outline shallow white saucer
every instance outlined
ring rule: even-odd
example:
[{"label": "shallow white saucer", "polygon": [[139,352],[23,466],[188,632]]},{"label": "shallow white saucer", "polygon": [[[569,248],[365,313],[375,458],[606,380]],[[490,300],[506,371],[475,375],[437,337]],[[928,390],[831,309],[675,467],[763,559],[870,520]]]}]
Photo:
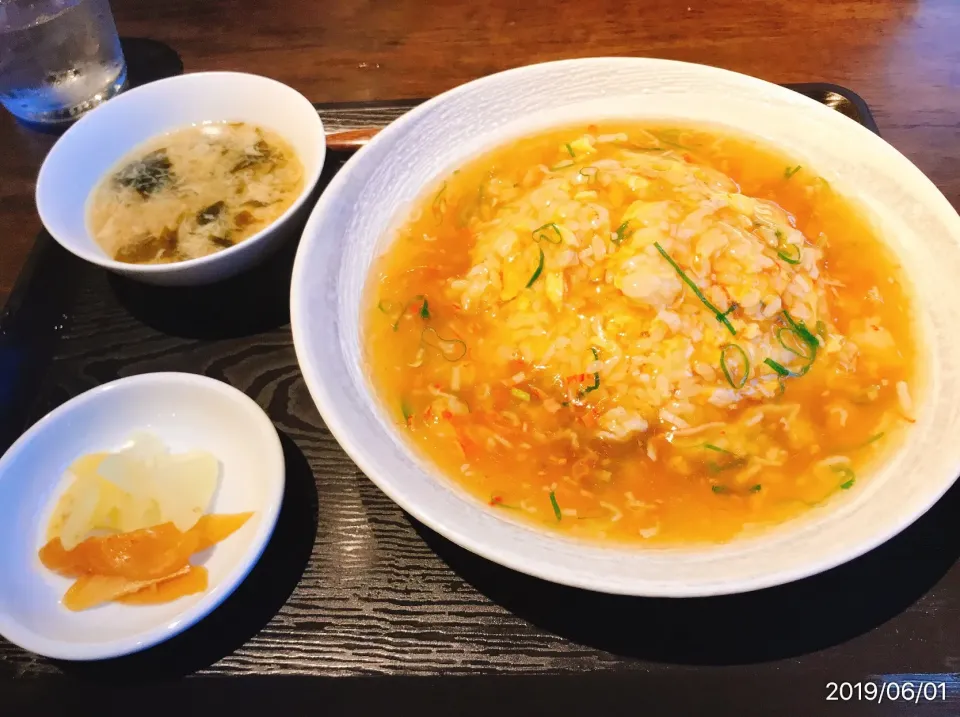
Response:
[{"label": "shallow white saucer", "polygon": [[[152,373],[121,379],[90,390],[61,406],[35,424],[0,458],[0,635],[23,648],[49,657],[71,660],[93,660],[119,656],[145,649],[180,633],[207,615],[235,590],[256,563],[273,533],[284,492],[284,460],[280,440],[271,421],[254,401],[229,385],[203,376],[179,373]],[[256,512],[254,516],[236,533],[210,551],[203,563],[211,575],[208,591],[159,606],[129,606],[112,603],[82,612],[70,612],[59,602],[72,581],[45,570],[36,555],[44,540],[48,518],[68,479],[63,474],[74,459],[85,453],[119,449],[134,431],[152,431],[175,453],[194,448],[210,451],[220,461],[220,481],[210,513]]]}]

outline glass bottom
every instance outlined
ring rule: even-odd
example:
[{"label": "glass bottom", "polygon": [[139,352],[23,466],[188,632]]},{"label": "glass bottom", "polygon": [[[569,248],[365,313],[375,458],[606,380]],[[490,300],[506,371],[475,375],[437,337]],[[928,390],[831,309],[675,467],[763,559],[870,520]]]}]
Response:
[{"label": "glass bottom", "polygon": [[31,124],[52,126],[69,124],[74,122],[86,113],[120,93],[127,88],[127,68],[125,62],[120,71],[110,83],[89,98],[68,107],[51,108],[47,105],[18,101],[11,101],[7,98],[0,98],[0,102],[17,118]]}]

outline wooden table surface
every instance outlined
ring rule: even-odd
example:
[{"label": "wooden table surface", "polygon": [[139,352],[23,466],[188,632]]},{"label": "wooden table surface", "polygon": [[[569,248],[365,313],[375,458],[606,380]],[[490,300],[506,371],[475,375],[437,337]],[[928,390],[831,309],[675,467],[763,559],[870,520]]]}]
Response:
[{"label": "wooden table surface", "polygon": [[[161,40],[179,51],[187,70],[246,70],[278,78],[318,102],[427,97],[479,76],[532,62],[598,55],[654,56],[712,64],[781,83],[824,81],[845,85],[862,95],[871,106],[885,138],[921,167],[956,207],[960,207],[960,4],[955,0],[705,0],[592,0],[578,4],[559,0],[487,0],[482,3],[412,0],[293,0],[266,3],[259,0],[111,0],[120,34]],[[32,199],[36,173],[54,138],[19,127],[5,112],[0,117],[0,307],[5,301],[41,226]]]}]

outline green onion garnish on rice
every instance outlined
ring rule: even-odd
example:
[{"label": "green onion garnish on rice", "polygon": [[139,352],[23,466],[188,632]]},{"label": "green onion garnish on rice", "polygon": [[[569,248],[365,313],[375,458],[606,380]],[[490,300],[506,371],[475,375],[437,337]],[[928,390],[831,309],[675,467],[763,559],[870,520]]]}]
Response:
[{"label": "green onion garnish on rice", "polygon": [[442,223],[444,214],[446,209],[446,204],[445,194],[447,187],[447,183],[445,180],[442,186],[435,196],[432,203],[432,211],[437,224]]},{"label": "green onion garnish on rice", "polygon": [[439,350],[444,359],[453,362],[460,360],[467,354],[467,346],[465,342],[457,338],[451,339],[445,339],[440,336],[434,328],[430,327],[423,330],[421,337],[421,341],[425,345]]},{"label": "green onion garnish on rice", "polygon": [[757,493],[758,492],[762,489],[762,485],[760,484],[756,484],[750,488],[749,492],[753,493]]},{"label": "green onion garnish on rice", "polygon": [[669,255],[658,242],[654,242],[654,246],[663,257],[674,269],[685,283],[692,289],[695,294],[708,309],[712,311],[718,320],[725,325],[732,335],[736,335],[736,331],[727,317],[725,312],[722,312],[708,300],[699,288]]},{"label": "green onion garnish on rice", "polygon": [[536,281],[540,276],[542,272],[544,265],[545,257],[542,247],[539,250],[539,261],[538,265],[536,269],[527,283],[525,288],[530,288]]},{"label": "green onion garnish on rice", "polygon": [[[774,370],[780,378],[791,377],[800,377],[806,374],[812,366],[816,358],[819,341],[809,330],[802,321],[795,320],[785,309],[782,314],[788,326],[778,328],[775,334],[781,346],[787,351],[807,361],[798,371],[792,371],[771,358],[764,359],[764,363]],[[784,338],[785,334],[792,336],[792,343],[788,343]]]},{"label": "green onion garnish on rice", "polygon": [[[594,372],[594,384],[583,389],[580,393],[581,396],[593,391],[599,388],[600,382],[600,377],[599,372]],[[599,360],[599,355],[596,349],[591,347],[591,351],[593,355],[595,360]]]},{"label": "green onion garnish on rice", "polygon": [[570,143],[566,143],[564,146],[571,157],[575,157],[575,153]]},{"label": "green onion garnish on rice", "polygon": [[398,330],[399,323],[404,313],[405,307],[398,302],[390,300],[381,300],[378,304],[378,309],[392,320],[391,326],[394,331]]},{"label": "green onion garnish on rice", "polygon": [[848,490],[854,485],[856,478],[854,471],[848,467],[840,465],[842,466],[832,466],[832,470],[845,480],[838,486],[843,490]]},{"label": "green onion garnish on rice", "polygon": [[427,297],[423,294],[414,296],[407,306],[407,311],[418,302],[422,302],[418,311],[417,312],[422,319],[427,320],[431,318]]},{"label": "green onion garnish on rice", "polygon": [[730,461],[723,464],[719,464],[714,462],[710,462],[707,467],[712,474],[715,474],[727,470],[740,467],[746,465],[748,461],[746,458],[740,456],[736,456]]},{"label": "green onion garnish on rice", "polygon": [[778,257],[784,261],[792,265],[799,264],[802,255],[800,248],[795,245],[787,244],[783,246],[792,251],[788,254],[784,249],[778,249],[777,252]]},{"label": "green onion garnish on rice", "polygon": [[794,167],[788,167],[785,169],[784,176],[788,180],[794,176],[798,172],[802,169],[802,165],[797,165]]},{"label": "green onion garnish on rice", "polygon": [[789,325],[797,332],[801,339],[809,345],[815,350],[819,346],[819,342],[815,336],[809,331],[803,322],[794,320],[788,311],[784,310],[782,313]]},{"label": "green onion garnish on rice", "polygon": [[401,401],[401,410],[404,420],[404,424],[409,423],[409,421],[412,416],[412,410],[405,399]]},{"label": "green onion garnish on rice", "polygon": [[552,490],[549,494],[550,501],[557,521],[562,521],[562,514],[554,492]]},{"label": "green onion garnish on rice", "polygon": [[629,221],[625,221],[616,229],[615,236],[612,240],[616,245],[620,245],[624,241],[626,232],[628,228]]},{"label": "green onion garnish on rice", "polygon": [[784,261],[793,265],[799,264],[802,257],[801,249],[798,246],[785,243],[785,237],[782,229],[775,229],[775,236],[778,243],[776,249],[777,255]]},{"label": "green onion garnish on rice", "polygon": [[[546,241],[551,244],[560,244],[562,241],[562,235],[558,227],[555,223],[551,222],[543,225],[533,230],[532,234],[535,241]],[[549,228],[553,232],[547,231]]]},{"label": "green onion garnish on rice", "polygon": [[[738,389],[743,388],[749,376],[750,364],[748,356],[745,350],[737,344],[727,344],[721,347],[720,364],[723,373],[727,380],[733,388]],[[731,373],[728,364],[728,355],[731,350],[738,352],[742,363],[742,374],[739,381],[735,381]]]},{"label": "green onion garnish on rice", "polygon": [[708,443],[704,443],[703,446],[705,449],[726,454],[731,455],[735,455],[730,451],[720,447],[714,444]]},{"label": "green onion garnish on rice", "polygon": [[711,490],[716,494],[723,494],[729,491],[725,486],[721,485],[712,485]]},{"label": "green onion garnish on rice", "polygon": [[791,372],[782,365],[772,359],[766,358],[763,363],[767,365],[771,368],[781,377],[787,377],[791,375]]},{"label": "green onion garnish on rice", "polygon": [[[803,341],[799,334],[795,330],[790,327],[781,327],[776,330],[775,335],[779,344],[787,351],[799,357],[809,361],[812,357],[812,353],[810,345]],[[792,338],[789,343],[784,338],[785,335]]]}]

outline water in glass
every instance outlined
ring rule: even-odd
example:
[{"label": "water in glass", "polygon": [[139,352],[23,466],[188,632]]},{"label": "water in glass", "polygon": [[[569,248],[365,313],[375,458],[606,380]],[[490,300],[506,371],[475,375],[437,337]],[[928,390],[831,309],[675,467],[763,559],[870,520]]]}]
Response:
[{"label": "water in glass", "polygon": [[0,102],[13,114],[29,122],[46,123],[69,122],[121,91],[126,84],[126,67],[108,0],[0,0]]}]

